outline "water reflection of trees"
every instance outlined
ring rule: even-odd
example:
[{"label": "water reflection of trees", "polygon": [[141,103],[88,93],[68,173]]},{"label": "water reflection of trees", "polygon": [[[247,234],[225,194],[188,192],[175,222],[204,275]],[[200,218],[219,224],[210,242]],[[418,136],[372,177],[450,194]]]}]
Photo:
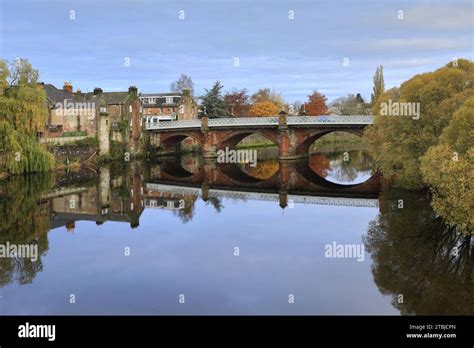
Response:
[{"label": "water reflection of trees", "polygon": [[[173,213],[175,216],[179,217],[182,222],[186,223],[192,220],[194,216],[195,210],[195,206],[199,196],[187,195],[183,197],[184,203],[184,207],[181,209],[174,210]],[[224,208],[222,200],[218,197],[209,197],[205,202],[205,206],[212,206],[218,214]]]},{"label": "water reflection of trees", "polygon": [[[374,280],[382,293],[392,295],[392,304],[403,314],[432,315],[457,314],[472,314],[474,310],[474,301],[472,296],[473,284],[473,266],[474,258],[472,237],[461,233],[454,227],[446,225],[431,209],[429,199],[416,194],[397,191],[396,197],[393,192],[385,192],[381,197],[381,212],[377,219],[371,222],[365,242],[366,248],[372,255]],[[403,200],[403,209],[398,209],[399,199]]]},{"label": "water reflection of trees", "polygon": [[314,154],[309,157],[309,167],[317,174],[322,178],[326,178],[329,173],[331,169],[331,167],[329,158],[325,155],[321,154]]},{"label": "water reflection of trees", "polygon": [[174,215],[179,217],[183,223],[186,223],[192,220],[194,216],[195,210],[195,204],[198,198],[198,196],[187,195],[183,197],[184,202],[184,206],[182,209],[174,210],[173,213]]},{"label": "water reflection of trees", "polygon": [[263,161],[257,161],[256,165],[253,167],[249,164],[241,164],[240,167],[246,174],[255,178],[263,180],[269,179],[279,171],[279,160],[265,160]]},{"label": "water reflection of trees", "polygon": [[54,176],[51,174],[30,174],[32,175],[15,176],[8,179],[2,183],[0,202],[0,244],[5,245],[9,242],[11,244],[19,244],[38,245],[38,259],[34,262],[28,258],[0,258],[0,286],[2,286],[16,281],[20,284],[31,283],[37,273],[41,271],[43,267],[41,258],[47,251],[49,246],[48,241],[47,234],[50,228],[50,219],[48,205],[40,204],[40,194],[54,185]]}]

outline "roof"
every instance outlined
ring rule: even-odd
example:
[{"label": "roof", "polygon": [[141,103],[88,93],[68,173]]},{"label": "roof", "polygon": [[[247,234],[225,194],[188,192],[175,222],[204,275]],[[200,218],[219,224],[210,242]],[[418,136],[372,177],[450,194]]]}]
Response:
[{"label": "roof", "polygon": [[43,86],[45,90],[47,97],[53,104],[62,103],[66,100],[81,101],[86,101],[86,98],[84,94],[77,93],[73,93],[65,90],[56,88],[54,85],[50,84],[44,84]]},{"label": "roof", "polygon": [[[142,103],[143,108],[151,107],[172,106],[177,106],[181,103],[182,97],[180,94],[174,93],[157,93],[155,94],[143,94],[139,95],[139,98],[145,98],[149,97],[156,98],[156,102],[154,103]],[[166,97],[174,97],[171,99],[173,99],[172,103],[166,103]]]},{"label": "roof", "polygon": [[85,93],[71,92],[61,89],[56,88],[53,84],[45,84],[43,85],[47,95],[47,97],[53,104],[62,103],[66,100],[70,100],[78,102],[99,102],[104,101],[106,105],[117,104],[122,104],[126,102],[130,95],[128,91],[122,92],[103,92],[99,94],[94,95],[94,92]]},{"label": "roof", "polygon": [[169,93],[141,93],[140,92],[139,97],[158,97],[173,96],[177,96],[181,97],[182,95],[182,93],[175,92],[171,92]]},{"label": "roof", "polygon": [[97,100],[95,101],[103,100],[107,105],[114,104],[121,104],[125,103],[130,95],[128,91],[126,92],[103,92],[99,94],[94,95],[93,93],[87,93],[87,99],[92,101]]}]

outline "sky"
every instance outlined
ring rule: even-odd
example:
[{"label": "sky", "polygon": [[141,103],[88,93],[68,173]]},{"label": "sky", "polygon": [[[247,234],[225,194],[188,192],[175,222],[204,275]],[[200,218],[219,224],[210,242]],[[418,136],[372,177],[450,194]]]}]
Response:
[{"label": "sky", "polygon": [[360,93],[366,100],[370,99],[373,75],[378,65],[383,65],[386,88],[397,86],[414,75],[434,70],[457,58],[474,59],[474,0],[437,1],[415,0],[408,1],[354,0],[193,0],[0,0],[0,58],[12,62],[16,57],[27,58],[40,73],[40,80],[61,87],[66,80],[84,92],[100,87],[106,91],[121,91],[135,84],[142,93],[168,92],[171,84],[182,72],[191,76],[195,84],[195,94],[200,95],[218,79],[227,91],[246,88],[251,93],[266,86],[282,94],[288,102],[304,101],[315,88],[326,95],[329,101],[348,94]]}]

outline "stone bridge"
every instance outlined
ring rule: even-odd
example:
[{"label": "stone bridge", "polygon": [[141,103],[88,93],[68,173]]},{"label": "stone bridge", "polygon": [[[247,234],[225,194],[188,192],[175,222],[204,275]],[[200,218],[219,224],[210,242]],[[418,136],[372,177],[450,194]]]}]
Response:
[{"label": "stone bridge", "polygon": [[232,149],[243,139],[252,134],[258,134],[272,141],[279,149],[279,158],[283,161],[307,156],[312,143],[322,136],[335,131],[342,131],[355,134],[360,136],[365,128],[373,122],[373,117],[364,115],[346,116],[287,116],[284,112],[276,117],[216,118],[211,120],[206,116],[198,120],[165,121],[153,123],[146,123],[145,128],[150,134],[150,149],[157,154],[169,154],[178,152],[181,141],[189,137],[195,140],[199,146],[205,158],[212,158],[217,157],[217,151],[227,148]]}]

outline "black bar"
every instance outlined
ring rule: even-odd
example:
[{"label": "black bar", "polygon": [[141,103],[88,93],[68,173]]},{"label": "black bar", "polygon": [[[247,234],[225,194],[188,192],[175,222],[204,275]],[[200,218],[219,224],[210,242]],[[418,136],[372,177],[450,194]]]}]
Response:
[{"label": "black bar", "polygon": [[[76,344],[90,344],[111,345],[124,344],[134,346],[148,344],[244,344],[252,343],[261,344],[284,344],[288,345],[303,344],[381,344],[427,346],[442,345],[451,347],[456,346],[472,347],[474,342],[474,328],[473,317],[459,316],[285,316],[98,316],[0,316],[0,347]],[[55,340],[50,342],[47,337],[37,338],[19,338],[19,327],[26,324],[33,325],[55,325]],[[456,338],[408,338],[406,334],[436,334],[455,334]]]}]

